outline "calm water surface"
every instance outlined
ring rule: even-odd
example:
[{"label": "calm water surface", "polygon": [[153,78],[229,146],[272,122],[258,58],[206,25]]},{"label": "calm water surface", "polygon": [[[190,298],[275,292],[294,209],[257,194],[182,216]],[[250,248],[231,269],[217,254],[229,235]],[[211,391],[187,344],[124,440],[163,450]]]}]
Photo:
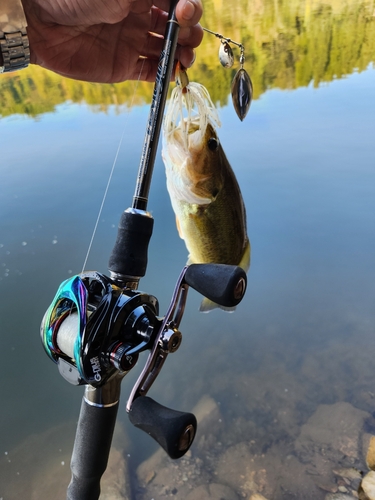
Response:
[{"label": "calm water surface", "polygon": [[[239,181],[246,205],[252,252],[247,294],[235,314],[197,312],[201,297],[192,290],[182,325],[183,345],[176,355],[170,356],[150,395],[164,404],[189,411],[206,394],[221,404],[224,426],[220,438],[225,444],[225,434],[231,434],[231,444],[241,440],[232,436],[235,423],[240,417],[255,422],[266,447],[297,433],[319,405],[345,401],[372,414],[375,409],[375,366],[373,362],[375,350],[375,167],[375,70],[371,62],[365,70],[352,69],[346,77],[292,89],[269,88],[253,102],[248,116],[242,124],[229,103],[220,107],[220,139]],[[123,129],[124,141],[86,268],[107,273],[107,262],[121,212],[131,204],[149,105],[138,105],[120,113],[117,105],[100,107],[70,101],[55,104],[54,112],[43,112],[33,117],[19,113],[0,118],[1,163],[0,208],[0,399],[0,498],[34,498],[38,487],[36,479],[49,474],[52,461],[59,465],[54,474],[69,466],[60,457],[71,453],[72,437],[70,430],[58,431],[58,438],[45,439],[45,432],[77,419],[83,389],[67,385],[43,351],[39,337],[40,321],[60,282],[81,270],[112,163]],[[148,273],[139,288],[157,296],[163,313],[168,305],[174,285],[187,256],[183,242],[179,239],[165,184],[164,166],[158,154],[149,202],[155,221],[154,234],[150,244]],[[134,484],[136,467],[156,450],[156,445],[131,426],[125,415],[126,400],[141,364],[123,382],[119,424],[124,430]],[[287,424],[277,417],[283,404],[293,414]],[[267,386],[257,404],[253,399],[266,380]],[[289,402],[279,394],[290,394]]]}]

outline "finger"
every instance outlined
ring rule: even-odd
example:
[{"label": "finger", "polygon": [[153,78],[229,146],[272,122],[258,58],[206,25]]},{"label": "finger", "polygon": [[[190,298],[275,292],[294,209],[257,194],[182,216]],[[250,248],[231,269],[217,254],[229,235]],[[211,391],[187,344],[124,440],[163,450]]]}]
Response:
[{"label": "finger", "polygon": [[[201,18],[203,11],[202,3],[201,0],[179,0],[176,7],[176,13],[177,19],[181,27],[193,26],[197,24]],[[170,8],[170,0],[153,0],[154,6],[168,13]]]},{"label": "finger", "polygon": [[176,9],[176,13],[177,19],[181,27],[193,26],[197,24],[201,18],[203,11],[201,0],[180,0],[177,5]]},{"label": "finger", "polygon": [[[132,80],[140,80],[150,82],[155,82],[159,61],[158,59],[154,58],[148,58],[140,57],[137,62],[133,68],[133,72],[129,75],[127,75],[127,79]],[[181,61],[181,64],[187,68],[191,66],[195,58],[195,54],[193,50],[189,47],[177,47],[176,58]],[[175,69],[174,67],[171,78],[172,82],[175,78]]]},{"label": "finger", "polygon": [[134,3],[131,4],[131,11],[135,14],[142,14],[149,13],[152,9],[156,8],[162,11],[167,15],[169,11],[170,5],[170,0],[130,0]]},{"label": "finger", "polygon": [[168,13],[170,9],[170,5],[171,1],[169,0],[153,0],[152,3],[154,6]]},{"label": "finger", "polygon": [[185,46],[189,46],[194,48],[199,46],[202,41],[203,37],[203,29],[198,23],[196,26],[190,27],[181,28],[179,34],[178,41],[180,45]]},{"label": "finger", "polygon": [[[150,48],[147,52],[147,54],[142,54],[136,64],[132,74],[128,79],[138,79],[151,82],[155,81],[159,59],[160,51]],[[195,51],[190,47],[185,47],[177,46],[175,55],[175,59],[180,61],[185,68],[191,67],[195,60]]]},{"label": "finger", "polygon": [[195,60],[195,53],[193,49],[189,46],[185,47],[181,46],[177,46],[176,52],[175,55],[175,59],[179,60],[184,67],[186,68],[190,68],[194,62]]},{"label": "finger", "polygon": [[[199,23],[194,26],[188,26],[180,28],[178,40],[181,45],[189,45],[192,47],[197,47],[202,42],[203,36],[203,30]],[[167,13],[157,8],[153,7],[151,11],[150,31],[159,35],[164,35],[168,17]]]},{"label": "finger", "polygon": [[[178,41],[181,45],[194,47],[198,47],[201,42],[203,38],[203,28],[198,24],[191,27],[181,27],[179,31]],[[153,7],[151,12],[151,16],[150,31],[157,34],[161,35],[165,34],[166,25],[168,17],[166,13],[158,8]]]},{"label": "finger", "polygon": [[151,12],[150,31],[151,31],[160,35],[164,35],[168,18],[168,14],[165,12],[159,9],[160,8],[152,7]]},{"label": "finger", "polygon": [[158,60],[164,45],[164,40],[162,37],[154,36],[153,34],[149,33],[147,37],[146,41],[143,47],[139,52],[140,56],[141,56]]},{"label": "finger", "polygon": [[[140,52],[140,55],[153,60],[158,61],[161,52],[164,46],[164,40],[162,37],[158,37],[151,34],[149,34],[146,42],[143,48]],[[175,59],[180,61],[185,68],[189,68],[195,60],[195,53],[191,44],[186,45],[178,44],[176,48]]]},{"label": "finger", "polygon": [[149,58],[139,58],[136,64],[133,69],[133,73],[126,77],[130,80],[138,80],[150,82],[154,82],[155,81],[158,65],[158,60],[153,59]]}]

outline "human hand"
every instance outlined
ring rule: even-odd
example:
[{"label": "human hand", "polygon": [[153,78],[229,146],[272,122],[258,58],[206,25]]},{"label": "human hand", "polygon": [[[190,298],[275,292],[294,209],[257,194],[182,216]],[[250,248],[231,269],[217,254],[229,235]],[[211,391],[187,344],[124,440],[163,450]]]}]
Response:
[{"label": "human hand", "polygon": [[[103,83],[118,82],[130,79],[155,80],[159,57],[163,46],[163,38],[171,0],[22,0],[28,24],[28,33],[31,55],[31,62],[71,78]],[[176,56],[184,67],[189,67],[194,59],[194,48],[200,44],[204,33],[198,23],[202,14],[201,0],[180,0],[175,10],[180,27]]]}]

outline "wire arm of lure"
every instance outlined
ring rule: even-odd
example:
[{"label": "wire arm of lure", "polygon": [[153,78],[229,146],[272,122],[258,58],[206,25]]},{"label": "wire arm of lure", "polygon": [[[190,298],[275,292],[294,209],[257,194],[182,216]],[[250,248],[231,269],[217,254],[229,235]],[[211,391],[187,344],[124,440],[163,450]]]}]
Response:
[{"label": "wire arm of lure", "polygon": [[244,54],[245,48],[243,44],[235,41],[222,35],[219,33],[210,30],[204,27],[201,28],[208,33],[213,35],[223,41],[223,40],[229,44],[230,43],[240,48],[240,60],[241,68],[244,64],[245,60],[245,56]]}]

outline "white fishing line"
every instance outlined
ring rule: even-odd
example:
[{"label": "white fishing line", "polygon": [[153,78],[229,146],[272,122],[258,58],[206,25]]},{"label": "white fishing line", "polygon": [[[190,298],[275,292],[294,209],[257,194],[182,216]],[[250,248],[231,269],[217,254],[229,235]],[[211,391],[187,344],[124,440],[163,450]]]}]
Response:
[{"label": "white fishing line", "polygon": [[[85,269],[91,250],[92,246],[97,230],[100,219],[107,196],[110,185],[121,147],[124,137],[126,129],[126,124],[125,124],[118,146],[112,166],[107,183],[101,203],[92,234],[84,262],[83,264],[81,273],[83,273]],[[135,86],[133,95],[131,100],[130,107],[132,107],[134,102],[135,97],[139,84],[144,65],[145,59],[143,59],[142,64],[138,78]]]}]

